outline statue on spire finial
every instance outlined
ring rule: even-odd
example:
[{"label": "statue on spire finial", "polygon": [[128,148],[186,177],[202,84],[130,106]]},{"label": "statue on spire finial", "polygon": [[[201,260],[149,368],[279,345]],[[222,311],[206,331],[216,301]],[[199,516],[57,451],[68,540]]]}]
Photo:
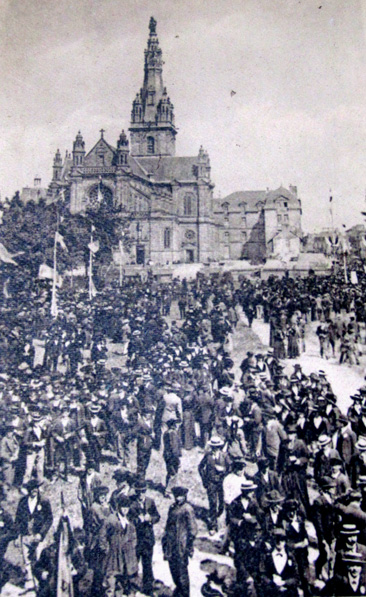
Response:
[{"label": "statue on spire finial", "polygon": [[149,26],[150,34],[156,34],[156,30],[157,22],[154,18],[155,17],[151,17],[150,19]]}]

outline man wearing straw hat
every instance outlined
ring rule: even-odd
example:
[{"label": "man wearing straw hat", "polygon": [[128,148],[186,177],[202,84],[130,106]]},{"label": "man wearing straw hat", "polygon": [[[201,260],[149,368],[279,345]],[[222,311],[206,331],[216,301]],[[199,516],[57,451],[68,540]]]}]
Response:
[{"label": "man wearing straw hat", "polygon": [[209,519],[208,523],[210,535],[214,535],[218,528],[218,519],[224,510],[224,503],[223,482],[225,477],[230,471],[231,466],[230,459],[227,454],[223,452],[224,442],[220,436],[212,436],[208,443],[210,450],[204,456],[199,465],[198,469],[204,486],[206,490],[209,504]]}]

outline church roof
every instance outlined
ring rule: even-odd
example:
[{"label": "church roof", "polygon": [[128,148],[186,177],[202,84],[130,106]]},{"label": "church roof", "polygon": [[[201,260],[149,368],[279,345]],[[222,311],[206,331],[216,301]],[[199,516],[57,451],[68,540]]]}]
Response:
[{"label": "church roof", "polygon": [[134,157],[130,159],[130,163],[133,173],[140,176],[148,176],[152,180],[159,182],[171,181],[175,180],[180,181],[189,181],[196,182],[197,179],[194,173],[194,166],[197,166],[198,157],[175,157],[150,156],[146,157]]}]

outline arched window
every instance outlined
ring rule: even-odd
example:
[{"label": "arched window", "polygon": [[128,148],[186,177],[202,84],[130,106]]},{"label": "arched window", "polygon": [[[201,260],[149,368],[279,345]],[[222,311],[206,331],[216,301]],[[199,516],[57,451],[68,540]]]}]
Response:
[{"label": "arched window", "polygon": [[168,228],[167,227],[164,231],[164,247],[165,249],[169,249],[171,245],[171,230]]},{"label": "arched window", "polygon": [[188,194],[184,196],[184,215],[188,216],[192,215],[193,211],[193,200],[192,195]]},{"label": "arched window", "polygon": [[147,153],[150,154],[155,154],[155,141],[154,137],[148,136],[147,139]]}]

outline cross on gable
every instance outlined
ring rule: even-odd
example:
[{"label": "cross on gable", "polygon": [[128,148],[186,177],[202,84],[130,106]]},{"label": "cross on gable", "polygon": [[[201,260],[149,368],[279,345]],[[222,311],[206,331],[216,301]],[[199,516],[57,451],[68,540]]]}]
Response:
[{"label": "cross on gable", "polygon": [[105,130],[102,128],[101,130],[100,128],[101,138],[102,139],[104,139],[104,134]]}]

